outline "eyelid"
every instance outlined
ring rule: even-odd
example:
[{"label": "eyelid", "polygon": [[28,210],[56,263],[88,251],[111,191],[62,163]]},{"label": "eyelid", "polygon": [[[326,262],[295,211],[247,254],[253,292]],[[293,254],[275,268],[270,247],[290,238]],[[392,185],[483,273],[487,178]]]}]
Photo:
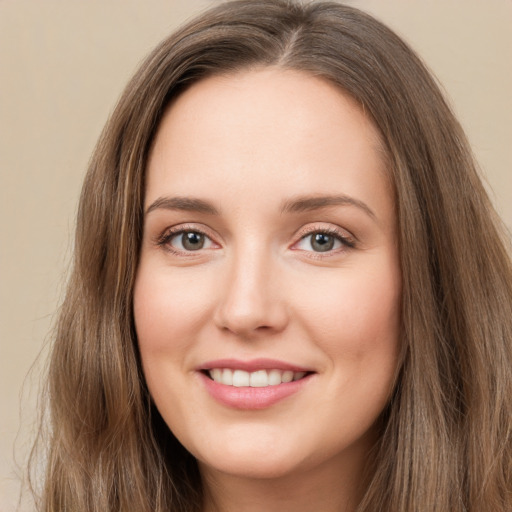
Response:
[{"label": "eyelid", "polygon": [[[355,247],[357,242],[356,237],[346,230],[335,225],[323,223],[314,223],[302,227],[296,234],[296,238],[291,247],[292,250],[300,250],[305,253],[310,253],[309,257],[321,258],[331,256]],[[343,247],[323,253],[314,251],[308,251],[300,249],[294,249],[295,246],[304,239],[315,233],[324,233],[335,237],[339,239]]]},{"label": "eyelid", "polygon": [[[311,223],[300,228],[296,233],[294,237],[294,241],[290,248],[293,250],[299,250],[305,253],[311,253],[309,257],[321,258],[331,256],[345,251],[354,247],[358,241],[354,235],[345,229],[335,225],[326,223]],[[217,241],[218,236],[212,234],[212,230],[201,224],[188,223],[168,227],[160,234],[155,237],[154,241],[155,245],[159,246],[172,253],[181,255],[185,255],[189,257],[198,256],[206,250],[210,250],[220,248],[221,244]],[[169,242],[174,236],[188,231],[200,233],[209,239],[215,247],[193,251],[182,251],[171,246]],[[305,238],[316,233],[324,233],[335,237],[342,243],[342,247],[324,253],[293,248]]]},{"label": "eyelid", "polygon": [[[212,235],[211,230],[202,225],[185,223],[169,227],[168,227],[160,234],[156,237],[154,241],[156,245],[164,248],[170,252],[176,254],[189,256],[197,256],[205,251],[202,249],[195,251],[183,251],[172,247],[169,243],[172,238],[184,232],[196,232],[201,234],[208,238],[217,249],[221,245],[216,241],[216,237]],[[210,250],[213,248],[208,248],[206,250]]]},{"label": "eyelid", "polygon": [[350,232],[346,229],[331,223],[323,222],[317,222],[313,223],[310,223],[303,226],[296,232],[296,238],[300,239],[310,234],[318,232],[328,233],[336,235],[345,240],[355,243],[357,242],[357,238]]}]

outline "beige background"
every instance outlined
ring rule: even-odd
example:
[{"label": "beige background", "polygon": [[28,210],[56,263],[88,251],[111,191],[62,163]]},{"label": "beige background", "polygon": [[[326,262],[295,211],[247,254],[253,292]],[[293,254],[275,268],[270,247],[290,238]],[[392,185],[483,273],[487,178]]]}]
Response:
[{"label": "beige background", "polygon": [[[95,141],[123,86],[145,54],[174,27],[214,1],[198,0],[136,1],[0,0],[0,328],[0,511],[13,511],[19,485],[13,454],[15,445],[18,463],[23,464],[33,429],[35,400],[42,364],[38,363],[28,378],[30,367],[45,343],[63,287],[70,255],[74,217],[81,181]],[[350,3],[372,12],[393,27],[417,49],[441,81],[466,130],[487,177],[495,203],[508,226],[512,228],[512,0],[355,0]]]}]

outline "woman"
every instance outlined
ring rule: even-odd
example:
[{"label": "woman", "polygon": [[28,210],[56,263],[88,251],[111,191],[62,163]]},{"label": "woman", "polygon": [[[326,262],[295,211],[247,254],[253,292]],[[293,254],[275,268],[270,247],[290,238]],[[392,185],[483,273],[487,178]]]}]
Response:
[{"label": "woman", "polygon": [[100,139],[83,188],[78,217],[75,264],[58,325],[49,376],[50,430],[47,472],[41,510],[241,510],[448,511],[503,511],[511,509],[512,271],[496,217],[479,180],[466,139],[431,77],[411,50],[387,28],[361,12],[339,4],[241,0],[217,6],[172,35],[151,54],[129,84]]}]

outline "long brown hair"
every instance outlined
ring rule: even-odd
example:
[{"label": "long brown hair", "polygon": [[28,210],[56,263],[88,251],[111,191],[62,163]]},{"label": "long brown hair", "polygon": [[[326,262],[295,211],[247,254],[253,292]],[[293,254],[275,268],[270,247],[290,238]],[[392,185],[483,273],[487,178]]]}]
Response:
[{"label": "long brown hair", "polygon": [[152,404],[141,369],[132,314],[132,293],[142,233],[144,178],[149,149],[165,108],[183,89],[209,75],[234,72],[256,66],[272,66],[300,70],[331,81],[356,100],[379,128],[386,148],[386,158],[395,189],[403,288],[402,331],[403,362],[395,391],[384,414],[381,441],[374,455],[368,489],[357,511],[503,512],[512,510],[512,411],[512,270],[500,224],[482,186],[464,134],[424,65],[405,43],[381,23],[354,8],[327,2],[299,3],[283,0],[240,0],[216,6],[166,39],[151,53],[126,88],[96,147],[81,195],[76,236],[74,266],[56,329],[48,382],[49,426],[47,434],[47,469],[39,509],[46,511],[198,511],[202,502],[201,480],[194,459],[175,439]]}]

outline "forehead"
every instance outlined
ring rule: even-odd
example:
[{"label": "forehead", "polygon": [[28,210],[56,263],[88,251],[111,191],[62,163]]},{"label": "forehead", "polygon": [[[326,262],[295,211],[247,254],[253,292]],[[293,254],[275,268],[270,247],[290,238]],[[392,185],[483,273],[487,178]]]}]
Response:
[{"label": "forehead", "polygon": [[381,142],[379,132],[357,103],[337,87],[326,80],[299,71],[274,68],[263,68],[203,79],[183,92],[168,108],[159,127],[149,159],[146,200],[153,200],[164,191],[187,195],[193,189],[197,192],[213,193],[212,185],[219,182],[224,185],[223,194],[241,185],[269,196],[271,191],[279,186],[287,187],[289,195],[307,192],[320,193],[332,193],[334,188],[347,188],[338,192],[361,194],[365,184],[377,180],[382,187],[388,188]]}]

